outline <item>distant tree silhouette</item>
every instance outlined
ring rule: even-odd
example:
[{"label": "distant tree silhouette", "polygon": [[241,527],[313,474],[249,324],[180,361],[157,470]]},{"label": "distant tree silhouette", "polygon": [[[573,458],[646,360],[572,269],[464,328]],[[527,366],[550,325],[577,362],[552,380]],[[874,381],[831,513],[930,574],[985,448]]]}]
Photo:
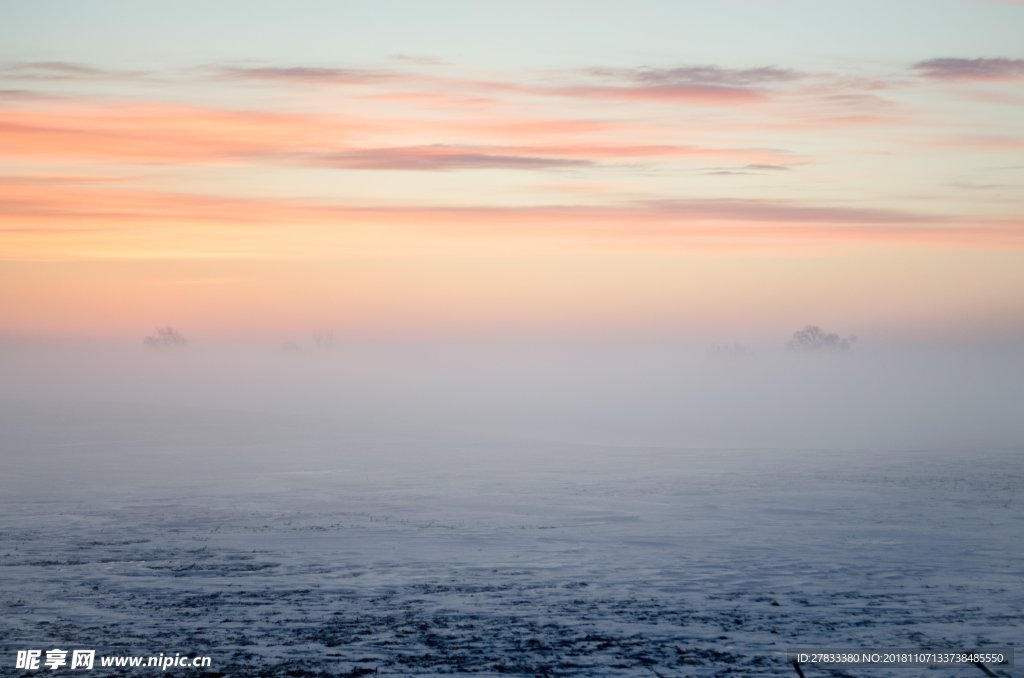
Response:
[{"label": "distant tree silhouette", "polygon": [[336,338],[332,330],[317,330],[312,335],[313,346],[319,350],[330,350],[334,348],[336,344]]},{"label": "distant tree silhouette", "polygon": [[147,336],[144,339],[144,344],[148,347],[157,349],[178,348],[186,346],[188,342],[182,334],[170,326],[157,328],[155,335]]},{"label": "distant tree silhouette", "polygon": [[803,329],[795,332],[787,343],[788,348],[793,351],[806,352],[839,351],[848,351],[856,340],[854,336],[843,338],[834,333],[827,333],[818,326],[808,325]]}]

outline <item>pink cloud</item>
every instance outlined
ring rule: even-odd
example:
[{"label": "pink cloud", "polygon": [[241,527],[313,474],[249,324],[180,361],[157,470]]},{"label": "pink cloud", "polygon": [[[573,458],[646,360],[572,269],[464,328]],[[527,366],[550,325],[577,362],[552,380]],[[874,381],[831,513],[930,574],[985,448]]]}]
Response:
[{"label": "pink cloud", "polygon": [[435,145],[414,147],[366,149],[317,154],[309,157],[311,163],[328,167],[351,169],[392,170],[455,170],[478,169],[547,169],[585,166],[591,164],[588,160],[505,153],[499,149],[484,147]]},{"label": "pink cloud", "polygon": [[379,123],[367,120],[252,111],[215,109],[171,104],[126,102],[114,103],[71,101],[56,107],[0,110],[0,146],[9,157],[32,156],[78,158],[109,162],[180,163],[223,162],[299,148],[320,146],[324,139],[333,139],[379,127]]},{"label": "pink cloud", "polygon": [[210,69],[222,78],[308,85],[392,84],[399,89],[381,95],[408,99],[423,94],[424,89],[437,95],[439,91],[458,96],[457,92],[472,91],[479,98],[482,92],[524,96],[662,102],[688,102],[712,105],[725,105],[763,100],[770,86],[799,80],[803,75],[794,71],[772,67],[732,69],[706,65],[666,68],[643,68],[625,69],[591,68],[567,75],[562,84],[543,84],[454,77],[436,73],[330,67],[292,66],[223,66]]},{"label": "pink cloud", "polygon": [[631,243],[640,247],[668,242],[731,244],[735,246],[782,244],[815,245],[867,242],[947,246],[1024,247],[1024,221],[981,221],[888,209],[744,199],[644,201],[607,206],[547,205],[520,207],[457,206],[364,206],[293,200],[223,197],[68,184],[55,191],[53,185],[4,181],[0,209],[0,227],[17,229],[19,236],[31,239],[36,231],[48,239],[100,228],[116,241],[118,230],[135,233],[159,223],[187,224],[198,230],[218,225],[243,229],[250,225],[279,226],[287,232],[297,224],[321,227],[415,229],[421,236],[505,238],[542,237],[578,241]]},{"label": "pink cloud", "polygon": [[[538,169],[585,166],[622,160],[687,158],[726,159],[744,164],[790,164],[800,159],[780,149],[711,147],[698,145],[600,142],[573,139],[582,136],[624,138],[665,134],[662,128],[621,122],[578,119],[446,118],[439,120],[374,118],[347,114],[317,115],[209,108],[158,103],[130,102],[105,102],[72,99],[0,110],[0,145],[10,157],[69,158],[111,163],[189,164],[239,162],[295,164],[356,169],[456,170],[501,168]],[[440,139],[487,139],[490,143],[455,142],[382,147],[361,145],[357,142],[386,132],[391,137],[434,135]],[[528,143],[499,143],[521,140]]]},{"label": "pink cloud", "polygon": [[[511,169],[546,169],[589,166],[603,160],[642,159],[684,157],[793,160],[783,152],[766,149],[722,149],[691,146],[607,144],[576,143],[520,146],[458,145],[439,145],[356,149],[309,155],[306,160],[312,164],[347,169],[410,170]],[[785,169],[779,165],[762,164],[751,162],[747,168]]]}]

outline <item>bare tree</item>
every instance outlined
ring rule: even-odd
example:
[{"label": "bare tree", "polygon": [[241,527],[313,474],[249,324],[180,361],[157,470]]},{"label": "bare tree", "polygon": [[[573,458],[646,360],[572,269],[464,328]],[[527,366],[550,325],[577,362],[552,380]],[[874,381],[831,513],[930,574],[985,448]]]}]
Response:
[{"label": "bare tree", "polygon": [[818,326],[808,325],[803,329],[795,332],[787,343],[789,350],[803,352],[848,351],[852,345],[856,341],[856,337],[852,336],[842,338],[836,333],[827,333]]},{"label": "bare tree", "polygon": [[157,349],[180,348],[186,346],[188,342],[183,335],[172,327],[168,326],[157,328],[155,335],[147,336],[144,339],[144,343],[147,347]]}]

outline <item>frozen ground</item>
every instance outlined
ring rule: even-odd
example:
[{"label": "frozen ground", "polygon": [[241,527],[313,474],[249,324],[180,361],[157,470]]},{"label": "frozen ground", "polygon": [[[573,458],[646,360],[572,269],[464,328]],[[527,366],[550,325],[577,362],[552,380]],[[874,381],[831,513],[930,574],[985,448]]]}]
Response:
[{"label": "frozen ground", "polygon": [[[1024,450],[972,449],[906,451],[634,448],[419,433],[376,434],[353,423],[288,420],[209,410],[6,403],[0,412],[4,472],[0,476],[0,671],[13,674],[15,649],[70,646],[111,654],[194,653],[213,657],[213,669],[227,675],[412,675],[472,671],[490,674],[569,675],[796,675],[781,654],[793,646],[943,648],[1016,646],[1024,636]],[[982,676],[976,667],[833,671],[805,666],[807,675]]]}]

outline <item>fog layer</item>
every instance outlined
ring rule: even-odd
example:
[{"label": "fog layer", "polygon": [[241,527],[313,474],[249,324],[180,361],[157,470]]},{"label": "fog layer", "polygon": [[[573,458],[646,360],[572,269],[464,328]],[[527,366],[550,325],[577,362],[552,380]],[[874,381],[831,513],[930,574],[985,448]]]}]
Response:
[{"label": "fog layer", "polygon": [[664,446],[683,448],[750,447],[763,448],[898,449],[1018,446],[1024,442],[1024,354],[1020,350],[870,349],[805,354],[772,347],[725,354],[667,345],[365,344],[298,350],[190,346],[166,351],[142,347],[6,347],[0,353],[4,376],[0,398],[9,403],[48,403],[156,406],[289,417],[299,425],[381,434],[477,436],[569,443]]}]

